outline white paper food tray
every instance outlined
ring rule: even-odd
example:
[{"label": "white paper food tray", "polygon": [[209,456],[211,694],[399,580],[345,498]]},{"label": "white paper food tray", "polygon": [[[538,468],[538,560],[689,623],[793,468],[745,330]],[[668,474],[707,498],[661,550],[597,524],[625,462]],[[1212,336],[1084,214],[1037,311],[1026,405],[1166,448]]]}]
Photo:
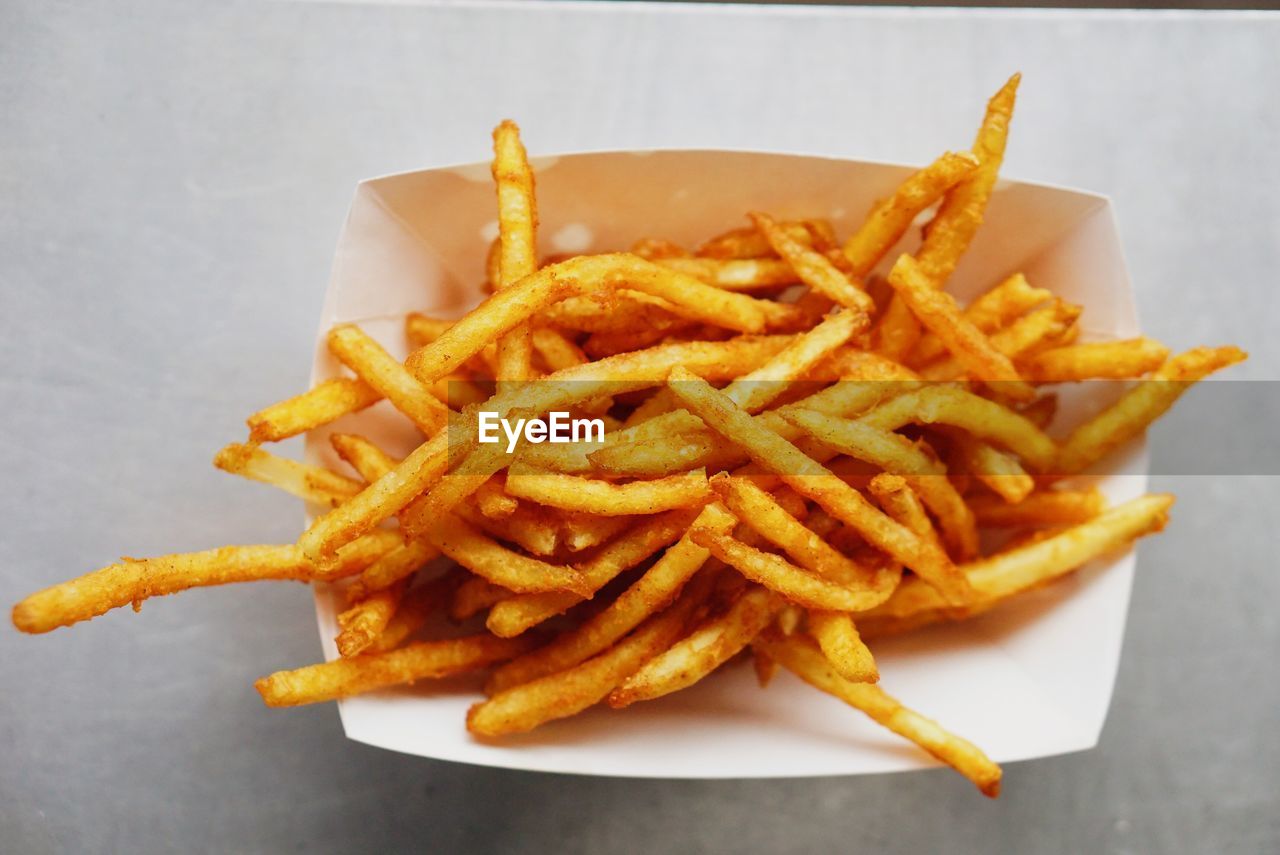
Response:
[{"label": "white paper food tray", "polygon": [[[340,717],[348,738],[399,752],[489,766],[615,776],[691,778],[753,778],[880,773],[938,765],[916,747],[783,671],[767,690],[759,689],[750,668],[732,665],[688,690],[615,712],[603,706],[496,745],[474,740],[464,728],[465,711],[479,696],[475,682],[430,683],[340,701]],[[1131,553],[1095,564],[1046,590],[1028,594],[982,618],[873,643],[885,690],[979,745],[998,763],[1061,754],[1095,746],[1106,715],[1119,658],[1134,564]],[[535,158],[543,253],[623,249],[642,236],[664,237],[690,246],[723,229],[746,224],[745,212],[758,209],[780,217],[829,217],[843,237],[856,228],[873,202],[891,192],[915,167],[885,163],[741,151],[682,150],[592,153]],[[324,348],[324,332],[335,322],[358,322],[397,355],[405,355],[402,316],[412,310],[451,318],[479,302],[487,244],[496,232],[494,192],[487,162],[381,177],[360,184],[339,240],[317,341],[313,382],[340,373]],[[1109,199],[1079,190],[1004,180],[997,186],[984,225],[948,287],[962,301],[1019,269],[1036,285],[1087,307],[1082,321],[1088,338],[1128,337],[1139,332],[1131,291]],[[1138,443],[1104,460],[1102,487],[1114,503],[1138,495],[1146,489],[1146,446]],[[331,427],[365,434],[398,453],[410,450],[415,436],[384,402]],[[336,658],[335,595],[321,586],[315,594],[325,657]],[[308,458],[334,463],[324,429],[308,438]]]}]

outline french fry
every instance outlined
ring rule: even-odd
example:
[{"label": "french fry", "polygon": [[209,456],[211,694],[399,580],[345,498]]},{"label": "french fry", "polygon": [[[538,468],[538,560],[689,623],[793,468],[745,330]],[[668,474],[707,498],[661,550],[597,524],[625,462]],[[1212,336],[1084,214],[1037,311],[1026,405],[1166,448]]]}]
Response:
[{"label": "french fry", "polygon": [[308,391],[265,408],[251,415],[247,420],[250,431],[250,441],[258,443],[281,441],[335,421],[345,415],[359,411],[381,400],[382,395],[362,380],[351,378],[334,378],[322,382]]},{"label": "french fry", "polygon": [[553,564],[523,555],[502,546],[459,517],[441,519],[425,533],[431,543],[444,554],[472,572],[516,593],[571,592],[587,596],[594,590],[580,574],[568,566]]},{"label": "french fry", "polygon": [[1111,508],[1087,521],[1052,535],[961,566],[974,592],[970,602],[957,609],[942,600],[935,591],[914,580],[906,580],[886,602],[868,612],[860,621],[872,628],[879,619],[900,619],[930,613],[933,619],[952,619],[966,617],[989,608],[1015,595],[1055,580],[1098,557],[1126,547],[1138,538],[1162,530],[1167,523],[1173,497],[1166,494],[1149,494]]},{"label": "french fry", "polygon": [[380,531],[355,541],[340,550],[331,566],[317,568],[295,545],[247,546],[228,546],[206,551],[139,559],[131,558],[30,595],[13,607],[12,622],[24,633],[42,633],[95,617],[130,603],[137,611],[144,600],[193,588],[262,580],[327,581],[357,574],[401,541],[396,533]]},{"label": "french fry", "polygon": [[354,325],[344,324],[331,329],[326,340],[331,353],[408,417],[429,437],[446,425],[448,409],[397,360],[390,356],[382,346]]},{"label": "french fry", "polygon": [[388,587],[375,592],[353,604],[336,616],[340,631],[335,640],[340,654],[343,658],[351,658],[370,648],[385,630],[396,612],[407,587],[407,582],[403,580]]},{"label": "french fry", "polygon": [[[497,194],[499,231],[498,270],[497,289],[506,288],[538,270],[535,235],[538,221],[533,174],[516,124],[506,119],[493,132],[494,157],[492,171]],[[533,379],[532,348],[528,324],[517,324],[498,340],[497,367],[499,386],[508,382],[522,382]]]},{"label": "french fry", "polygon": [[865,567],[837,550],[801,522],[768,493],[757,486],[748,478],[726,476],[723,472],[712,479],[711,484],[716,493],[735,515],[762,537],[779,547],[801,567],[843,588],[859,591],[864,595],[858,599],[863,608],[869,608],[888,598],[897,584],[897,578]]},{"label": "french fry", "polygon": [[361,572],[348,588],[348,602],[355,603],[391,586],[415,573],[441,554],[439,550],[429,543],[411,538],[381,556]]},{"label": "french fry", "polygon": [[781,601],[769,590],[759,587],[751,587],[740,595],[724,614],[706,621],[688,636],[646,662],[607,696],[610,707],[623,708],[638,701],[649,700],[686,688],[702,679],[746,647],[757,634],[770,622],[781,607]]},{"label": "french fry", "polygon": [[[1023,360],[1032,358],[1040,351],[1054,347],[1073,333],[1082,310],[1080,306],[1056,299],[1045,306],[1032,311],[1007,326],[997,330],[988,337],[991,346],[1017,365]],[[965,369],[956,358],[948,358],[922,368],[920,372],[923,378],[934,381],[956,379],[965,376]]]},{"label": "french fry", "polygon": [[1107,503],[1105,498],[1096,488],[1087,490],[1070,490],[1044,491],[1031,494],[1014,504],[984,496],[974,496],[969,502],[980,525],[990,527],[1049,526],[1077,524],[1088,521],[1104,511]]},{"label": "french fry", "polygon": [[232,443],[220,450],[213,461],[216,467],[230,473],[274,486],[308,502],[335,508],[360,492],[361,484],[327,469],[276,456],[253,444]]},{"label": "french fry", "polygon": [[1009,449],[1040,472],[1052,467],[1057,451],[1055,443],[1032,422],[1017,412],[998,403],[952,386],[939,385],[908,392],[888,400],[858,419],[863,424],[891,431],[912,423],[924,425],[942,424],[962,429],[977,437],[990,441]]},{"label": "french fry", "polygon": [[486,625],[491,632],[502,637],[515,636],[548,619],[562,613],[591,595],[622,572],[637,565],[675,541],[686,531],[696,515],[686,510],[678,510],[642,519],[633,529],[607,544],[589,559],[578,566],[578,571],[590,591],[585,595],[557,592],[514,596],[496,604],[487,616]]},{"label": "french fry", "polygon": [[785,260],[762,258],[727,260],[704,258],[678,258],[668,257],[655,260],[657,264],[690,276],[710,285],[732,291],[748,291],[773,289],[798,282],[799,278],[792,265]]},{"label": "french fry", "polygon": [[[560,544],[560,523],[547,509],[536,506],[522,505],[505,518],[495,519],[485,516],[471,505],[464,504],[453,509],[459,516],[492,537],[514,543],[532,555],[545,558],[555,554]],[[414,508],[404,516],[413,516],[411,529],[426,532],[430,527],[429,516],[419,519]]]},{"label": "french fry", "polygon": [[629,251],[634,254],[647,260],[652,260],[690,257],[691,253],[683,247],[669,240],[658,238],[643,238],[633,243]]},{"label": "french fry", "polygon": [[874,304],[861,285],[844,274],[824,255],[801,242],[794,240],[784,227],[765,214],[753,212],[749,217],[777,254],[782,257],[800,279],[814,291],[845,307],[850,311],[865,317],[874,312]]},{"label": "french fry", "polygon": [[259,679],[254,685],[268,707],[288,707],[339,699],[399,685],[412,684],[420,680],[441,678],[476,670],[519,654],[531,646],[533,639],[502,639],[487,635],[475,635],[449,640],[417,642],[388,652],[368,653],[348,659],[342,658],[289,671],[281,671]]},{"label": "french fry", "polygon": [[497,292],[434,341],[410,355],[405,365],[424,383],[429,383],[456,369],[502,335],[554,303],[601,288],[624,286],[669,301],[683,316],[725,328],[754,333],[771,328],[784,328],[795,321],[796,315],[789,307],[716,288],[689,276],[662,267],[626,253],[578,257],[546,267]]},{"label": "french fry", "polygon": [[396,649],[422,628],[433,613],[440,609],[456,587],[460,571],[450,572],[424,583],[410,587],[402,598],[390,621],[368,648],[366,652],[383,652]]},{"label": "french fry", "polygon": [[[990,100],[973,149],[979,161],[979,167],[949,191],[938,212],[926,228],[924,241],[918,253],[922,281],[930,283],[932,288],[940,291],[969,245],[983,220],[987,203],[994,188],[1004,153],[1020,75],[1015,74]],[[919,339],[918,311],[903,311],[912,308],[908,298],[899,291],[888,308],[878,331],[881,353],[899,359],[911,351]]]},{"label": "french fry", "polygon": [[417,448],[391,471],[368,486],[355,496],[327,514],[316,519],[299,539],[298,544],[312,560],[322,561],[338,548],[375,527],[398,512],[442,477],[448,466],[448,430],[443,430]]},{"label": "french fry", "polygon": [[811,610],[808,615],[808,632],[818,644],[829,665],[843,678],[855,683],[874,683],[879,681],[879,673],[873,655],[861,638],[849,614],[840,612]]},{"label": "french fry", "polygon": [[886,473],[882,473],[872,478],[868,488],[888,515],[909,529],[919,537],[934,542],[941,548],[941,540],[918,497],[902,476]]},{"label": "french fry", "polygon": [[[946,476],[946,470],[926,448],[892,432],[893,427],[879,425],[866,420],[843,420],[807,409],[794,409],[782,413],[789,422],[826,446],[878,467],[889,473],[902,476],[935,515],[947,550],[963,560],[977,555],[978,541],[975,522],[972,513]],[[879,411],[873,410],[864,419],[870,419]]]},{"label": "french fry", "polygon": [[788,637],[761,636],[753,643],[770,657],[808,683],[868,715],[872,720],[911,741],[973,782],[983,794],[993,798],[999,795],[1002,772],[982,751],[971,743],[947,731],[935,722],[906,707],[875,685],[849,681],[838,673],[812,640],[800,635]]},{"label": "french fry", "polygon": [[781,595],[790,601],[807,608],[847,612],[868,610],[887,599],[884,592],[867,587],[848,587],[812,574],[792,564],[781,557],[758,549],[730,536],[695,527],[690,532],[693,542],[709,550],[712,555],[739,571],[743,576]]},{"label": "french fry", "polygon": [[923,271],[939,288],[951,274],[982,223],[987,204],[996,182],[1005,151],[1020,75],[1015,73],[990,100],[972,152],[979,158],[979,167],[949,191],[939,211],[927,227],[924,241],[918,255]]},{"label": "french fry", "polygon": [[967,152],[955,153],[947,152],[928,166],[914,173],[891,195],[875,205],[858,231],[845,242],[843,250],[855,277],[866,276],[907,231],[918,215],[936,202],[950,189],[974,172],[979,164],[978,158]]},{"label": "french fry", "polygon": [[495,520],[506,519],[516,512],[518,507],[518,500],[505,492],[505,479],[490,478],[475,491],[474,498],[476,507],[481,514],[490,519]]},{"label": "french fry", "polygon": [[330,437],[330,442],[336,453],[355,470],[368,483],[372,483],[395,467],[397,461],[367,439],[358,435],[338,433],[332,433]]},{"label": "french fry", "polygon": [[859,493],[782,437],[757,424],[722,394],[684,369],[675,368],[668,381],[683,402],[713,429],[748,452],[756,463],[779,476],[790,486],[854,528],[872,544],[919,573],[941,580],[954,578],[954,569],[946,555],[876,509]]},{"label": "french fry", "polygon": [[[964,317],[983,333],[989,334],[1011,323],[1035,307],[1051,299],[1052,293],[1044,289],[1033,287],[1022,273],[1015,273],[978,297],[963,310]],[[933,333],[924,333],[912,352],[912,364],[923,365],[946,355],[947,349]]]},{"label": "french fry", "polygon": [[758,368],[735,379],[723,392],[742,409],[753,414],[762,409],[784,392],[786,383],[804,376],[818,363],[867,325],[867,315],[852,311],[841,311],[832,315],[804,334],[796,336],[793,341]]},{"label": "french fry", "polygon": [[678,508],[700,505],[709,495],[705,470],[696,470],[662,479],[621,484],[552,472],[521,472],[508,475],[506,489],[509,494],[543,505],[571,511],[609,516],[653,514]]},{"label": "french fry", "polygon": [[692,615],[705,599],[707,586],[691,586],[675,605],[651,619],[613,647],[593,658],[571,668],[530,682],[510,687],[475,705],[468,712],[467,729],[478,736],[491,737],[528,731],[548,721],[571,716],[604,700],[617,685],[677,639]]},{"label": "french fry", "polygon": [[[764,235],[755,226],[731,229],[708,240],[699,247],[696,254],[700,257],[730,259],[743,259],[773,257],[777,255]],[[812,221],[790,221],[779,224],[790,239],[806,247],[814,247],[816,234],[829,230],[829,224]],[[833,242],[823,233],[817,243],[826,244]]]},{"label": "french fry", "polygon": [[449,616],[453,621],[461,621],[488,609],[498,602],[514,595],[510,590],[479,576],[469,576],[455,591],[448,610]]},{"label": "french fry", "polygon": [[1022,380],[1009,358],[995,348],[987,337],[961,314],[953,297],[935,289],[916,261],[904,253],[898,260],[889,274],[889,283],[905,305],[922,324],[937,336],[964,369],[975,378],[993,386],[1000,394],[1021,401],[1029,401],[1035,397],[1034,389]]},{"label": "french fry", "polygon": [[603,517],[569,512],[562,515],[561,522],[561,541],[570,552],[581,552],[606,542],[619,534],[634,522],[636,518],[623,516]]},{"label": "french fry", "polygon": [[1015,457],[975,438],[962,430],[948,432],[953,452],[962,472],[973,476],[1008,503],[1022,502],[1035,488],[1035,480],[1028,474]]},{"label": "french fry", "polygon": [[1075,382],[1092,379],[1125,379],[1139,377],[1160,368],[1168,357],[1169,349],[1151,338],[1140,337],[1132,339],[1072,345],[1038,353],[1026,366],[1028,377],[1037,382]]},{"label": "french fry", "polygon": [[411,348],[416,349],[424,346],[436,340],[453,325],[453,321],[434,318],[415,312],[411,312],[405,318],[405,334]]},{"label": "french fry", "polygon": [[1199,347],[1173,357],[1166,362],[1146,380],[1124,395],[1119,401],[1075,429],[1062,445],[1057,460],[1057,474],[1071,475],[1081,472],[1113,450],[1143,432],[1152,422],[1169,409],[1192,384],[1215,372],[1244,360],[1248,355],[1236,347]]},{"label": "french fry", "polygon": [[[547,645],[510,661],[494,671],[486,687],[490,694],[572,667],[599,653],[621,638],[649,617],[665,608],[709,558],[708,551],[694,543],[688,533],[665,552],[661,558],[607,607],[574,629],[563,634]],[[721,507],[713,503],[703,508],[693,526],[726,533],[731,530],[737,521]]]}]

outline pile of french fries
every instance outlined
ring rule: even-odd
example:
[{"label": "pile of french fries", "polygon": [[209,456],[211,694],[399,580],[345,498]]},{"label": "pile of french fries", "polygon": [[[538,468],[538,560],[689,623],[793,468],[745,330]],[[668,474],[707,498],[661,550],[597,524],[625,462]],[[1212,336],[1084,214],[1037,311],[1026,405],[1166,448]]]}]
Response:
[{"label": "pile of french fries", "polygon": [[[534,178],[515,124],[505,121],[493,133],[500,233],[487,262],[488,299],[459,320],[406,317],[411,355],[402,363],[355,325],[330,330],[327,347],[351,372],[251,415],[249,441],[218,452],[218,468],[275,486],[326,509],[293,545],[239,546],[118,563],[31,595],[12,610],[16,627],[36,634],[191,587],[279,579],[342,585],[349,607],[339,615],[338,660],[264,676],[256,686],[270,707],[311,703],[488,668],[486,698],[471,707],[466,726],[480,739],[522,732],[602,703],[619,708],[688,688],[748,650],[762,686],[780,665],[915,743],[995,797],[1002,771],[976,747],[884,693],[868,639],[977,615],[1164,527],[1172,496],[1147,495],[1112,508],[1079,474],[1150,425],[1193,382],[1245,358],[1235,347],[1199,348],[1174,356],[1152,339],[1077,343],[1081,309],[1013,274],[961,309],[944,287],[980,225],[1001,165],[1018,83],[1016,75],[990,100],[972,151],[943,154],[874,206],[859,229],[841,243],[824,220],[779,221],[761,212],[692,251],[652,236],[625,252],[539,259]],[[332,447],[351,470],[342,473],[276,456],[263,447],[334,422],[386,398],[425,438],[402,460],[357,434],[332,433]],[[608,428],[602,442],[506,446],[477,442],[477,413],[536,418],[557,411],[598,417]],[[1057,405],[1050,385],[1098,378],[1142,380],[1060,441],[1044,432]],[[886,254],[932,210],[917,247],[888,265]],[[1008,535],[983,555],[984,529]]]}]

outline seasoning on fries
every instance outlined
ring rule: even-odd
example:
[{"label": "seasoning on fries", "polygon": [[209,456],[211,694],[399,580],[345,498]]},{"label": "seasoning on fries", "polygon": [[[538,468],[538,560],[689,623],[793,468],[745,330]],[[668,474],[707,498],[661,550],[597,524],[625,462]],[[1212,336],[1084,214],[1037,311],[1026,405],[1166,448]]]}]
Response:
[{"label": "seasoning on fries", "polygon": [[[465,725],[480,739],[500,739],[605,703],[618,708],[681,691],[749,654],[763,687],[779,666],[911,741],[995,797],[1002,772],[979,748],[886,694],[874,653],[877,638],[941,622],[969,619],[1164,528],[1173,497],[1150,494],[1112,507],[1080,474],[1150,426],[1193,383],[1246,358],[1234,347],[1201,347],[1175,356],[1153,339],[1079,342],[1083,307],[1067,303],[1015,271],[963,307],[945,288],[980,226],[1003,160],[1018,81],[1017,74],[990,101],[972,152],[945,153],[872,208],[859,228],[843,237],[823,218],[784,219],[756,210],[691,250],[665,239],[660,221],[628,251],[539,259],[535,181],[517,125],[506,120],[493,132],[499,233],[485,262],[487,299],[456,321],[410,313],[403,328],[412,353],[402,362],[355,324],[328,330],[326,346],[349,373],[250,415],[248,442],[227,444],[214,459],[220,469],[288,491],[321,510],[296,544],[239,546],[120,562],[33,594],[13,607],[14,626],[38,634],[187,588],[261,580],[292,580],[340,586],[347,604],[339,616],[338,659],[265,676],[255,684],[269,707],[314,703],[461,673],[487,671],[486,698],[472,706]],[[281,458],[262,447],[336,422],[383,399],[422,434],[421,445],[399,460],[362,435],[339,431],[328,438],[348,472]],[[1136,381],[1127,393],[1061,438],[1049,430],[1059,404],[1052,385],[1098,379]],[[582,442],[562,444],[546,428],[562,419],[598,426]],[[896,258],[888,254],[935,205],[923,236]],[[1013,533],[1005,546],[983,552],[982,532]],[[483,435],[498,423],[508,431],[500,443]]]}]

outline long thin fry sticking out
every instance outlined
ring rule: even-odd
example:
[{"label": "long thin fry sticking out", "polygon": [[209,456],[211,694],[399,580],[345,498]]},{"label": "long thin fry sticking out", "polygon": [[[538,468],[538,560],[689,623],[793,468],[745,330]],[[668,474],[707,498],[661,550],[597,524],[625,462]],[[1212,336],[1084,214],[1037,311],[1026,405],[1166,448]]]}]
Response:
[{"label": "long thin fry sticking out", "polygon": [[[492,171],[497,193],[499,233],[499,278],[496,284],[499,289],[508,287],[537,271],[536,232],[538,220],[535,192],[535,181],[517,125],[509,120],[501,123],[493,132],[494,157]],[[529,325],[521,323],[508,330],[498,341],[498,379],[500,383],[525,381],[533,378],[532,349]]]}]

